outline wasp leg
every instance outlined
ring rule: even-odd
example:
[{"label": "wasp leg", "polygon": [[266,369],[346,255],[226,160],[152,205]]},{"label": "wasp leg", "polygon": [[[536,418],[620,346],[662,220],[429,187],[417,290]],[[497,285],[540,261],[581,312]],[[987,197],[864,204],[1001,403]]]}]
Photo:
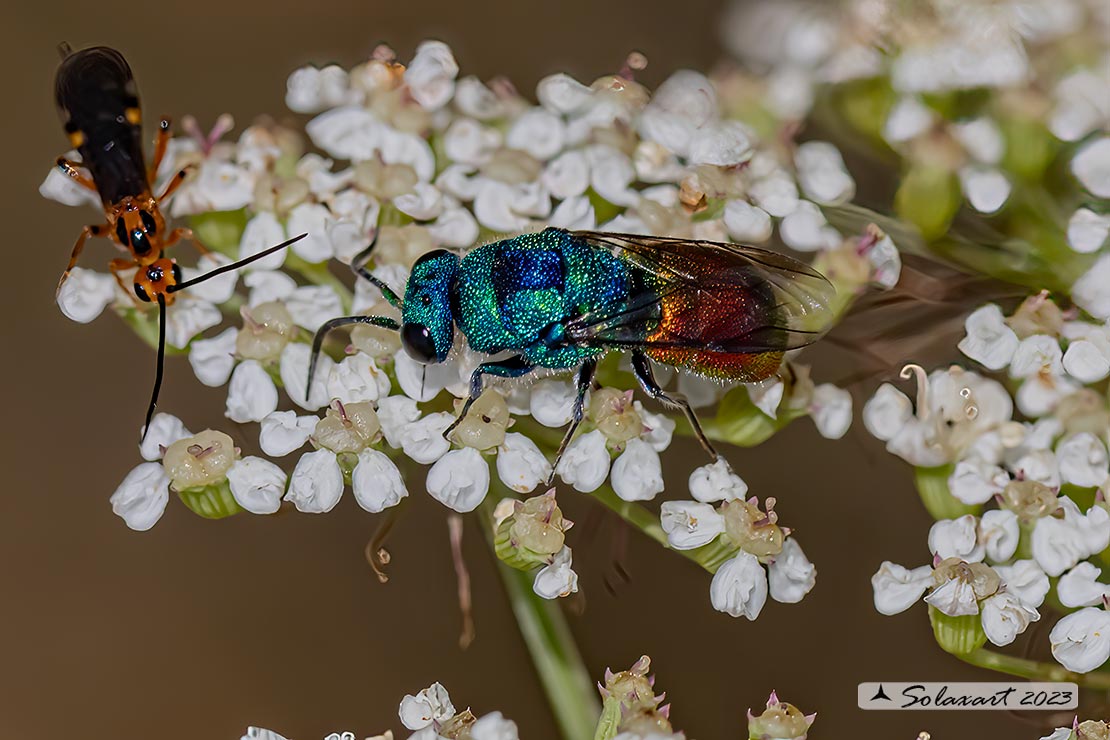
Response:
[{"label": "wasp leg", "polygon": [[120,258],[111,260],[109,264],[109,269],[121,289],[128,295],[138,308],[145,309],[147,304],[140,300],[134,289],[134,285],[128,285],[124,280],[121,274],[122,272],[132,270],[136,267],[136,262],[132,260]]},{"label": "wasp leg", "polygon": [[185,227],[179,227],[171,231],[167,236],[163,244],[163,250],[172,246],[182,240],[190,241],[198,252],[203,256],[210,254],[210,250],[197,240],[192,229]]},{"label": "wasp leg", "polygon": [[322,324],[314,336],[307,375],[305,393],[306,403],[309,397],[316,367],[323,342],[329,332],[336,328],[353,324],[366,324],[381,327],[399,332],[400,326],[397,321],[389,317],[357,315],[331,319]]},{"label": "wasp leg", "polygon": [[704,433],[688,400],[682,395],[678,393],[668,393],[660,386],[656,380],[648,358],[642,351],[633,351],[631,360],[634,374],[647,394],[664,404],[681,410],[684,414],[701,446],[714,460],[721,459],[721,455],[717,452]]},{"label": "wasp leg", "polygon": [[550,486],[554,482],[556,469],[563,455],[583,417],[585,397],[593,382],[597,364],[596,359],[589,359],[584,362],[579,370],[577,380],[577,394],[572,411],[572,418],[561,442],[552,464],[552,469],[547,482]]},{"label": "wasp leg", "polygon": [[474,401],[481,395],[483,388],[483,376],[488,375],[507,378],[516,378],[524,376],[533,371],[535,367],[526,361],[522,355],[517,355],[502,360],[483,363],[473,371],[470,381],[470,393],[458,417],[443,433],[444,439],[450,439],[450,435],[458,425],[462,422]]},{"label": "wasp leg", "polygon": [[187,165],[179,170],[168,182],[162,192],[157,198],[160,203],[168,199],[180,186],[188,176],[195,168],[195,165]]},{"label": "wasp leg", "polygon": [[57,166],[61,169],[63,173],[79,185],[94,192],[98,192],[96,186],[91,178],[81,173],[77,164],[63,157],[59,157],[56,162]]},{"label": "wasp leg", "polygon": [[396,308],[400,309],[402,304],[400,297],[380,279],[369,271],[366,266],[370,259],[370,255],[376,245],[381,229],[376,229],[372,240],[369,246],[353,257],[350,264],[352,271],[357,275],[370,282],[381,291],[386,301]]},{"label": "wasp leg", "polygon": [[82,252],[86,242],[89,237],[98,237],[106,233],[108,228],[107,224],[100,225],[89,225],[85,226],[78,238],[72,251],[70,260],[66,268],[60,278],[56,290],[56,299],[63,285],[68,278]]},{"label": "wasp leg", "polygon": [[168,144],[171,138],[171,120],[167,117],[163,116],[160,120],[155,141],[155,147],[154,152],[148,172],[148,179],[150,183],[154,183],[160,166],[168,148]]}]

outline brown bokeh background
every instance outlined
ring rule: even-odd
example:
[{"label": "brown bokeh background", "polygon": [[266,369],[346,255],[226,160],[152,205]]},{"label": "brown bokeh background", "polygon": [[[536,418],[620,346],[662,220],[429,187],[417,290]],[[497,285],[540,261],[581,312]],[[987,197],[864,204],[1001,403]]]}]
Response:
[{"label": "brown bokeh background", "polygon": [[[717,36],[721,3],[710,0],[583,2],[328,2],[59,0],[6,5],[4,15],[5,112],[2,120],[5,262],[3,271],[5,431],[0,546],[3,605],[0,621],[0,738],[236,738],[252,723],[304,740],[350,728],[361,738],[394,727],[399,697],[439,679],[461,706],[507,712],[530,740],[556,738],[556,730],[485,547],[471,521],[465,549],[474,579],[477,640],[465,653],[457,647],[459,621],[444,510],[413,485],[413,499],[392,537],[392,582],[379,585],[362,556],[376,520],[347,497],[331,515],[238,516],[218,523],[197,518],[174,500],[154,531],[133,533],[109,510],[108,495],[138,459],[133,442],[152,378],[153,354],[109,314],[84,327],[64,319],[53,304],[54,285],[79,228],[97,214],[42,200],[35,191],[56,156],[67,147],[51,102],[57,43],[114,45],[125,52],[138,76],[146,115],[194,113],[205,126],[227,111],[243,126],[259,113],[281,111],[286,74],[303,62],[353,64],[386,40],[406,59],[421,38],[436,36],[451,43],[465,73],[508,76],[526,92],[545,74],[565,70],[586,81],[617,68],[629,50],[638,48],[651,60],[644,78],[653,85],[681,65],[707,69],[721,54]],[[855,708],[856,683],[867,680],[971,680],[992,678],[943,654],[932,642],[924,608],[890,619],[873,611],[869,579],[883,558],[914,565],[925,562],[928,520],[913,494],[907,470],[857,428],[840,444],[823,440],[802,420],[757,451],[730,451],[732,461],[760,496],[772,495],[820,571],[818,587],[802,605],[769,604],[756,624],[718,614],[709,606],[707,573],[631,532],[623,561],[632,579],[613,596],[602,586],[620,524],[607,516],[591,541],[572,539],[585,596],[570,620],[592,674],[627,665],[648,652],[680,726],[700,739],[743,737],[743,710],[761,704],[770,688],[820,717],[813,738],[911,740],[926,729],[937,739],[982,737],[1035,738],[1042,733],[1004,713],[862,713]],[[220,393],[200,386],[183,359],[171,359],[161,407],[183,417],[191,428],[227,427]],[[667,454],[675,491],[700,454],[688,444]],[[591,501],[566,495],[564,505],[580,522],[590,517]],[[111,251],[105,242],[91,244],[84,264],[99,266]]]}]

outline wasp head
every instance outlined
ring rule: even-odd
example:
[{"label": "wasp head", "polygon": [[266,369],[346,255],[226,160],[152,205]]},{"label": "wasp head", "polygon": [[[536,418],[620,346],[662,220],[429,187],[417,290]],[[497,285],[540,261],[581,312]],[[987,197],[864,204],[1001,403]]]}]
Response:
[{"label": "wasp head", "polygon": [[415,263],[407,285],[403,303],[401,336],[402,344],[410,356],[423,363],[438,363],[446,360],[454,342],[454,319],[452,309],[452,294],[457,278],[460,258],[447,250],[435,250],[424,255]]},{"label": "wasp head", "polygon": [[145,302],[151,302],[161,296],[166,305],[172,304],[174,297],[173,288],[183,280],[180,268],[176,263],[167,258],[161,258],[145,266],[140,266],[135,276],[134,289],[137,296]]},{"label": "wasp head", "polygon": [[112,240],[130,251],[139,265],[149,265],[160,259],[162,251],[162,237],[165,226],[165,222],[153,197],[127,197],[114,206],[114,227],[111,233]]}]

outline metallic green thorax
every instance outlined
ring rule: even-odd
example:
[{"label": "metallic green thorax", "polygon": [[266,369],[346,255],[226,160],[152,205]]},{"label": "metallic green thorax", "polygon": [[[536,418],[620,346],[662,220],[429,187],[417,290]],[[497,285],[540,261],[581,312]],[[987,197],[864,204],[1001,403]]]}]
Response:
[{"label": "metallic green thorax", "polygon": [[610,252],[582,242],[566,231],[548,228],[542,232],[527,234],[479,247],[457,262],[457,271],[449,282],[444,277],[454,269],[445,251],[425,256],[415,267],[405,292],[403,322],[426,327],[435,344],[437,360],[445,359],[450,342],[449,324],[452,317],[474,351],[490,354],[513,349],[532,365],[553,368],[575,367],[588,358],[605,352],[601,346],[580,346],[566,341],[564,326],[576,316],[621,305],[628,301],[634,281],[629,265]]}]

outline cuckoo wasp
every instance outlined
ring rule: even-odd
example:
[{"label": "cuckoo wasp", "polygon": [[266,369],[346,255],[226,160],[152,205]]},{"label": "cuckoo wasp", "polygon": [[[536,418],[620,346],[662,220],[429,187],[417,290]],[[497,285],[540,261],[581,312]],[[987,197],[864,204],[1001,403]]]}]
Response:
[{"label": "cuckoo wasp", "polygon": [[818,340],[830,323],[829,299],[834,291],[824,276],[797,260],[758,248],[698,240],[549,228],[477,247],[462,257],[445,249],[426,253],[415,263],[402,298],[364,267],[373,244],[351,263],[358,274],[375,284],[402,315],[401,322],[382,316],[351,316],[330,320],[316,333],[309,373],[309,385],[324,337],[329,330],[349,324],[370,324],[399,331],[404,351],[423,364],[444,362],[453,348],[456,327],[472,350],[486,354],[510,353],[507,358],[487,361],[474,370],[460,420],[483,389],[483,377],[520,378],[539,368],[577,370],[577,394],[571,422],[555,459],[556,465],[583,416],[584,400],[601,357],[611,350],[630,351],[633,371],[647,395],[684,413],[704,449],[715,459],[719,457],[684,396],[666,391],[654,377],[651,360],[723,381],[756,382],[777,373],[785,352]]},{"label": "cuckoo wasp", "polygon": [[[55,78],[55,99],[71,144],[81,154],[80,164],[60,156],[56,165],[77,184],[100,195],[106,223],[85,226],[74,245],[69,263],[58,282],[57,292],[61,289],[90,237],[106,237],[130,257],[113,259],[108,267],[125,291],[129,290],[121,274],[134,270],[133,291],[138,300],[159,304],[159,334],[156,378],[143,429],[143,436],[156,406],[163,375],[167,311],[177,292],[282,249],[306,235],[302,235],[233,264],[225,265],[185,282],[177,262],[164,256],[165,250],[182,240],[192,240],[202,254],[207,251],[196,242],[190,229],[182,227],[168,231],[160,207],[188,177],[188,167],[177,171],[156,197],[150,187],[167,151],[171,136],[169,118],[160,118],[153,156],[148,169],[143,155],[140,105],[137,88],[129,65],[119,51],[106,47],[93,47],[74,52],[66,44],[59,47],[63,57]],[[88,176],[79,167],[87,168]]]}]

